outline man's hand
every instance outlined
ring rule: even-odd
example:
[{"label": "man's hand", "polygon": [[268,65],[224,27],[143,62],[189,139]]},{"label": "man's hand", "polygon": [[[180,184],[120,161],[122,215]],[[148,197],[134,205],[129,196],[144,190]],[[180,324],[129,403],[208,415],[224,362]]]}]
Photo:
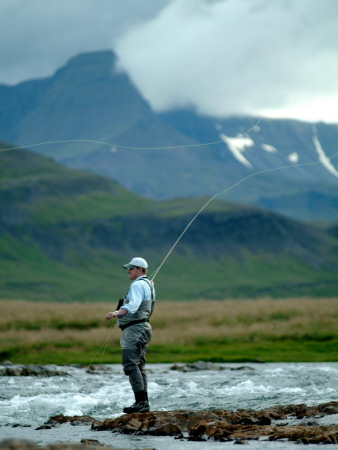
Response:
[{"label": "man's hand", "polygon": [[110,319],[115,318],[113,317],[117,317],[117,316],[116,312],[109,312],[105,317],[105,319],[109,320]]}]

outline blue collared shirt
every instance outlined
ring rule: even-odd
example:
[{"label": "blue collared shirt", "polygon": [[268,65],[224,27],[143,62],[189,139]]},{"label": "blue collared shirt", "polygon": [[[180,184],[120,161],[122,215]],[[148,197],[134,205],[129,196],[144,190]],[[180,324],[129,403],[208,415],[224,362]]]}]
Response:
[{"label": "blue collared shirt", "polygon": [[[147,301],[152,298],[151,293],[151,289],[149,285],[149,280],[144,282],[140,279],[145,279],[143,274],[132,282],[130,286],[129,290],[126,296],[130,302],[120,307],[128,311],[126,315],[135,313],[139,309],[140,305],[143,301]],[[155,301],[155,290],[153,286],[153,295]]]}]

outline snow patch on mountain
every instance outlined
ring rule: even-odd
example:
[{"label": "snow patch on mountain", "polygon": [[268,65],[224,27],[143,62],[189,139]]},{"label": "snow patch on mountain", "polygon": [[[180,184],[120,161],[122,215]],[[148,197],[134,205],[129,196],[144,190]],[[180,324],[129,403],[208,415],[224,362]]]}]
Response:
[{"label": "snow patch on mountain", "polygon": [[333,165],[330,159],[325,153],[318,138],[316,130],[314,128],[313,142],[317,153],[319,157],[319,160],[326,169],[334,176],[338,178],[338,172],[334,166]]},{"label": "snow patch on mountain", "polygon": [[220,137],[227,145],[229,149],[237,160],[245,166],[249,168],[253,167],[251,163],[245,158],[243,154],[246,148],[252,147],[254,145],[254,141],[248,137],[243,137],[241,134],[236,137],[229,137],[222,133]]},{"label": "snow patch on mountain", "polygon": [[298,163],[299,159],[299,157],[298,153],[294,152],[288,155],[288,160],[293,163]]},{"label": "snow patch on mountain", "polygon": [[277,151],[277,150],[274,146],[267,144],[262,144],[261,146],[263,150],[265,150],[267,152],[272,153],[276,153]]}]

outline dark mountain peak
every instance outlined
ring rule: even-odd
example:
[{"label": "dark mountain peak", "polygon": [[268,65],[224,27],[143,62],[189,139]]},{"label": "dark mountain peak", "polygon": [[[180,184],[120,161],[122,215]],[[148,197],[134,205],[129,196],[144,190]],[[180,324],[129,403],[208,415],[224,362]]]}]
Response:
[{"label": "dark mountain peak", "polygon": [[[17,145],[35,144],[44,141],[61,141],[81,139],[116,142],[119,135],[129,131],[137,122],[151,114],[149,105],[133,85],[127,74],[113,69],[117,59],[114,51],[101,51],[81,54],[72,58],[51,77],[19,87],[13,88],[11,92],[2,93],[0,105],[0,137]],[[59,146],[55,145],[41,146],[35,150],[58,160],[78,154],[82,154],[95,149],[93,143],[74,145],[71,141],[67,147],[65,142]]]},{"label": "dark mountain peak", "polygon": [[108,63],[111,64],[116,62],[117,58],[116,53],[112,50],[104,50],[100,51],[87,52],[81,53],[70,58],[67,63],[68,66],[75,64],[78,65],[91,63],[92,64]]},{"label": "dark mountain peak", "polygon": [[56,71],[55,76],[59,76],[65,73],[71,72],[74,76],[74,72],[85,73],[87,74],[92,73],[105,73],[111,76],[112,72],[117,60],[117,56],[113,51],[109,50],[104,51],[100,51],[84,53],[79,54],[69,59],[65,65]]}]

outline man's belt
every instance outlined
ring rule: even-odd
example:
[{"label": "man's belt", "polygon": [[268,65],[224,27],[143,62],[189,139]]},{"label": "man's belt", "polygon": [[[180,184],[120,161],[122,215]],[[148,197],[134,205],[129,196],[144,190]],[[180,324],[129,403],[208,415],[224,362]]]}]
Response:
[{"label": "man's belt", "polygon": [[149,319],[147,318],[142,319],[133,321],[132,321],[124,325],[120,325],[121,330],[123,330],[130,326],[140,323],[149,322]]}]

